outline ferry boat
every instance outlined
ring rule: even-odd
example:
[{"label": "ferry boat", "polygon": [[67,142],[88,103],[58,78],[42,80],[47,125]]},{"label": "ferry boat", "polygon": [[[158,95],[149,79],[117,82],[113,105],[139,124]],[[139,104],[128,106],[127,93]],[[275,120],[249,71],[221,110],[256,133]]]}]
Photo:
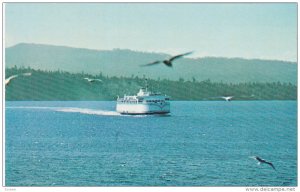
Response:
[{"label": "ferry boat", "polygon": [[116,111],[122,114],[138,115],[139,114],[165,114],[170,113],[170,98],[167,96],[160,93],[156,93],[148,91],[147,85],[146,88],[141,88],[137,94],[137,95],[130,96],[124,95],[123,99],[122,97],[117,99]]}]

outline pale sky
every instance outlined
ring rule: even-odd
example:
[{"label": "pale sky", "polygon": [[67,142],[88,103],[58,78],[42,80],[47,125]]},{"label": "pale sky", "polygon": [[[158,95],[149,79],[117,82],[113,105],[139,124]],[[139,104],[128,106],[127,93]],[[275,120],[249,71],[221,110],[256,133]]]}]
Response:
[{"label": "pale sky", "polygon": [[5,3],[5,46],[9,47],[22,42],[43,44],[60,45],[101,50],[109,50],[117,48],[151,52],[159,52],[174,54],[190,51],[194,51],[193,57],[215,56],[222,57],[237,57],[297,61],[297,3],[292,3]]}]

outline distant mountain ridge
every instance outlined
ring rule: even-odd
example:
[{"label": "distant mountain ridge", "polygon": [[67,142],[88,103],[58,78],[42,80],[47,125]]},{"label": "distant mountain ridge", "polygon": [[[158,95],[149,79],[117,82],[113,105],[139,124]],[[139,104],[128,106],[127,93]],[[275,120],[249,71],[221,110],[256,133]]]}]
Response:
[{"label": "distant mountain ridge", "polygon": [[147,67],[141,67],[140,65],[170,57],[170,55],[161,53],[140,52],[125,49],[103,50],[97,50],[50,45],[21,43],[5,49],[5,67],[8,68],[15,66],[20,67],[30,67],[34,69],[48,70],[53,71],[59,70],[74,73],[78,73],[82,72],[94,75],[101,73],[110,76],[124,77],[145,76],[154,79],[163,79],[178,80],[178,79],[202,81],[208,79],[217,82],[235,83],[244,82],[289,82],[297,85],[297,62],[253,59],[231,58],[206,57],[202,58],[184,58],[174,61],[174,67],[170,68],[162,65]]}]

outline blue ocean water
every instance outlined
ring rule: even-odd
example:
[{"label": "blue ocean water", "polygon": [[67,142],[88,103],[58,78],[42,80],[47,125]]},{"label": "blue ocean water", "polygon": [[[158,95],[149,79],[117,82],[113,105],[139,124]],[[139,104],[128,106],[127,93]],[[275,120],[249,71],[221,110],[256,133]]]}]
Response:
[{"label": "blue ocean water", "polygon": [[[122,116],[115,112],[115,102],[6,102],[5,131],[5,186],[12,186],[297,186],[297,101],[234,101],[230,102],[218,101],[177,101],[171,101],[171,114],[163,116],[150,115],[128,116]],[[274,164],[276,171],[266,164],[259,165],[249,156],[259,156]]]}]

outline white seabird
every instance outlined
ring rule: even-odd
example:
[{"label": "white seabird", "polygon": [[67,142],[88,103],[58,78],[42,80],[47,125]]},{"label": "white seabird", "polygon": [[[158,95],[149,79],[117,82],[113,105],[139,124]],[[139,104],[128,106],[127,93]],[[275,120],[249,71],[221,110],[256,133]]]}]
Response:
[{"label": "white seabird", "polygon": [[102,82],[102,80],[100,79],[92,79],[87,77],[85,78],[84,79],[90,82],[96,82],[94,81]]},{"label": "white seabird", "polygon": [[31,73],[23,73],[19,75],[13,75],[9,77],[6,79],[5,80],[5,85],[9,85],[9,83],[10,83],[12,79],[17,78],[19,76],[31,76]]},{"label": "white seabird", "polygon": [[227,101],[231,101],[233,97],[234,96],[222,96],[221,98]]}]

